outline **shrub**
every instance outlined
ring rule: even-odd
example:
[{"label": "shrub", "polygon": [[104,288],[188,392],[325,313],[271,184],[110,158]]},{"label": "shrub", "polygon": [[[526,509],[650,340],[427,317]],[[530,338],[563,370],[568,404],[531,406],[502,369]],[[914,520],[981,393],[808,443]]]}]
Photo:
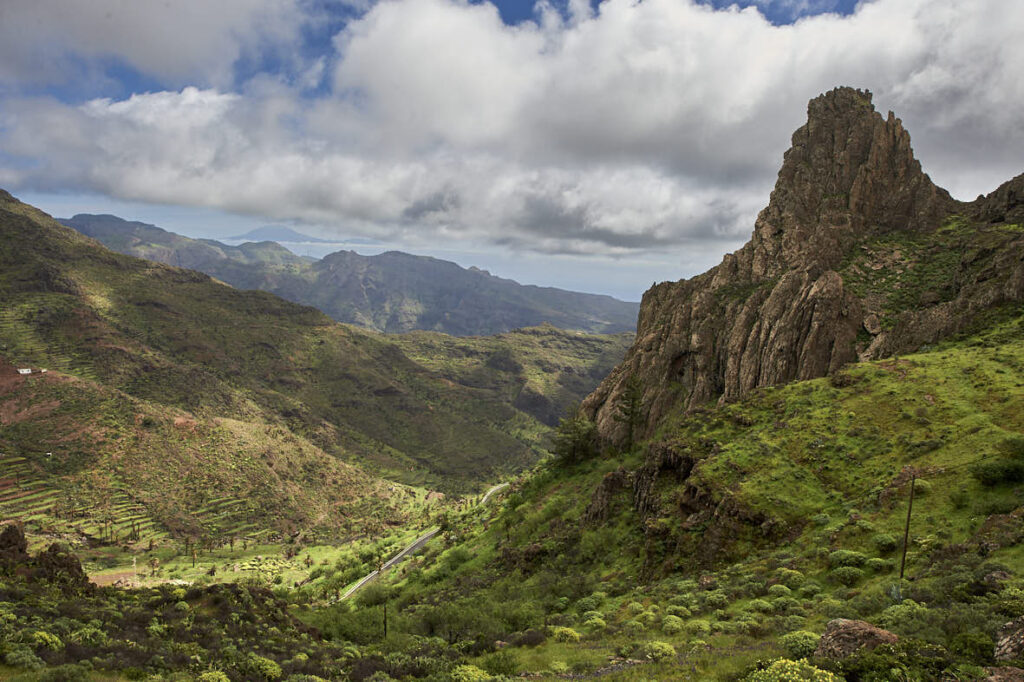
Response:
[{"label": "shrub", "polygon": [[930,481],[923,479],[918,479],[915,483],[915,495],[926,496],[930,494],[932,490],[932,485]]},{"label": "shrub", "polygon": [[486,682],[491,676],[483,670],[473,665],[460,665],[452,670],[450,679],[454,682]]},{"label": "shrub", "polygon": [[867,559],[865,555],[856,551],[840,549],[832,552],[828,556],[828,562],[831,567],[858,567],[864,565]]},{"label": "shrub", "polygon": [[799,589],[799,594],[804,597],[813,597],[821,592],[822,588],[816,581],[808,581]]},{"label": "shrub", "polygon": [[580,634],[571,628],[565,627],[555,627],[552,631],[552,638],[558,642],[569,643],[580,642]]},{"label": "shrub", "polygon": [[754,599],[749,602],[746,607],[746,610],[762,613],[770,613],[773,609],[771,602],[763,599]]},{"label": "shrub", "polygon": [[812,517],[812,522],[816,525],[820,527],[827,526],[830,522],[830,517],[826,514],[820,513]]},{"label": "shrub", "polygon": [[853,566],[842,566],[831,571],[831,576],[839,583],[848,587],[856,584],[863,576],[863,571]]},{"label": "shrub", "polygon": [[871,539],[877,551],[882,554],[887,554],[892,552],[899,546],[896,538],[890,534],[885,533],[881,533],[876,535]]},{"label": "shrub", "polygon": [[1018,483],[1024,481],[1024,461],[1018,460],[1005,459],[988,462],[980,462],[970,468],[972,476],[984,486],[989,487],[1010,483]]},{"label": "shrub", "polygon": [[646,627],[645,624],[637,620],[631,620],[624,623],[623,627],[628,633],[637,635],[646,631]]},{"label": "shrub", "polygon": [[674,657],[676,654],[674,647],[669,643],[658,641],[652,641],[644,644],[643,653],[646,658],[655,662]]},{"label": "shrub", "polygon": [[543,644],[546,640],[545,634],[539,630],[534,629],[530,629],[514,637],[511,644],[520,647],[525,646],[534,647]]},{"label": "shrub", "polygon": [[582,614],[582,620],[586,621],[595,618],[604,618],[604,614],[600,611],[596,610],[592,610],[586,612]]},{"label": "shrub", "polygon": [[91,678],[89,671],[85,665],[64,664],[56,667],[48,668],[41,672],[37,678],[37,682],[88,682]]},{"label": "shrub", "polygon": [[771,586],[768,590],[768,595],[774,598],[790,596],[792,592],[791,589],[781,584],[777,584]]},{"label": "shrub", "polygon": [[884,573],[890,571],[894,568],[894,564],[891,560],[879,558],[871,558],[866,563],[866,568],[876,573]]},{"label": "shrub", "polygon": [[503,675],[512,676],[518,674],[519,670],[519,659],[516,653],[508,649],[503,649],[488,656],[483,662],[483,669],[492,675],[499,676]]},{"label": "shrub", "polygon": [[988,664],[992,660],[995,643],[987,633],[976,632],[964,632],[957,635],[953,640],[950,649],[952,653],[979,664]]},{"label": "shrub", "polygon": [[556,675],[560,675],[565,674],[569,672],[569,667],[565,662],[561,661],[553,661],[549,667],[549,672]]},{"label": "shrub", "polygon": [[642,622],[646,626],[650,626],[657,622],[658,617],[657,614],[652,611],[645,611],[637,616],[635,620]]},{"label": "shrub", "polygon": [[597,610],[601,603],[601,599],[595,595],[581,598],[576,603],[576,610],[581,613]]},{"label": "shrub", "polygon": [[778,659],[765,668],[754,672],[744,679],[748,682],[840,682],[842,679],[832,673],[815,667],[804,660],[795,661],[786,659]]},{"label": "shrub", "polygon": [[636,601],[632,601],[627,604],[626,609],[628,613],[632,615],[636,615],[643,612],[645,609],[642,603]]},{"label": "shrub", "polygon": [[705,620],[692,620],[687,626],[688,633],[697,638],[705,638],[711,634],[711,626],[709,622]]},{"label": "shrub", "polygon": [[683,619],[687,619],[692,615],[690,609],[684,606],[678,605],[671,605],[666,608],[666,614],[669,616],[675,616]]},{"label": "shrub", "polygon": [[18,648],[7,653],[4,659],[6,664],[12,667],[33,670],[38,670],[45,667],[45,663],[30,650],[27,648]]},{"label": "shrub", "polygon": [[775,573],[783,585],[791,589],[796,589],[803,585],[805,580],[804,574],[797,570],[785,568],[781,568]]},{"label": "shrub", "polygon": [[595,616],[585,621],[583,625],[590,630],[595,631],[602,631],[607,628],[607,624],[605,620],[599,616]]},{"label": "shrub", "polygon": [[677,634],[684,629],[684,622],[679,616],[669,615],[664,617],[661,628],[664,633],[671,635]]},{"label": "shrub", "polygon": [[704,593],[701,600],[704,608],[711,609],[719,609],[727,607],[729,603],[728,597],[722,592],[718,590]]},{"label": "shrub", "polygon": [[797,630],[799,631],[790,632],[782,636],[780,641],[787,654],[794,659],[803,659],[812,656],[816,648],[820,638],[817,634],[807,631]]},{"label": "shrub", "polygon": [[246,661],[246,668],[253,676],[259,679],[271,680],[275,680],[281,677],[282,673],[282,669],[276,662],[271,659],[250,653]]},{"label": "shrub", "polygon": [[207,671],[198,676],[197,682],[230,682],[229,677],[224,673],[220,671]]}]

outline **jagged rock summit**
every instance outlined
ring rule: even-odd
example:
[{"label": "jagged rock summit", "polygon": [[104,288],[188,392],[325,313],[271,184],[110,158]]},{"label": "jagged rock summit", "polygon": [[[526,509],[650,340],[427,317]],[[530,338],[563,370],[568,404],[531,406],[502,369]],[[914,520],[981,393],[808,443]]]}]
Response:
[{"label": "jagged rock summit", "polygon": [[[824,376],[850,362],[911,350],[966,327],[975,313],[1007,301],[1024,300],[1024,248],[1020,231],[988,229],[991,223],[1003,223],[1019,217],[1024,196],[1024,175],[971,204],[958,202],[931,181],[914,156],[908,132],[891,112],[884,118],[873,108],[871,92],[841,87],[809,102],[807,122],[794,133],[768,205],[757,217],[751,241],[709,271],[692,279],[657,284],[645,293],[641,306],[636,341],[623,362],[583,404],[584,413],[596,420],[601,436],[613,442],[624,440],[625,422],[616,418],[617,404],[629,377],[641,378],[649,432],[669,410],[682,403],[690,408],[716,399],[735,400],[757,387]],[[950,249],[963,249],[963,257],[949,258]]]}]

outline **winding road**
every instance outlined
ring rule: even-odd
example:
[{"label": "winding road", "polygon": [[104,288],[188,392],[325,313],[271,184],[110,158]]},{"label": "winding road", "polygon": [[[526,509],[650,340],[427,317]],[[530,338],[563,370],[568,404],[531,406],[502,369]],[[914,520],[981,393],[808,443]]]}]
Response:
[{"label": "winding road", "polygon": [[[381,569],[373,571],[361,579],[346,591],[341,598],[343,600],[348,598],[367,584],[373,581],[381,572],[385,571],[401,561],[408,556],[418,551],[431,539],[440,532],[440,528],[434,528],[421,535],[382,565]],[[494,486],[488,490],[480,501],[480,505],[486,504],[493,494],[511,485],[507,482]]]}]

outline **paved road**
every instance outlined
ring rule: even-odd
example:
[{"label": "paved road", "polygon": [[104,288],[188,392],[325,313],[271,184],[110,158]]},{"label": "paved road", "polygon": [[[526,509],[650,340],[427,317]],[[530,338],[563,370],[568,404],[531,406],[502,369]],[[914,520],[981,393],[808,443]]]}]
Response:
[{"label": "paved road", "polygon": [[[418,551],[431,539],[440,532],[440,528],[434,528],[420,536],[390,559],[384,563],[381,570],[375,570],[365,576],[343,594],[341,599],[346,599],[378,577],[379,573],[390,568],[408,556]],[[493,494],[510,485],[506,482],[495,486],[488,490],[480,501],[481,505],[487,503]]]}]

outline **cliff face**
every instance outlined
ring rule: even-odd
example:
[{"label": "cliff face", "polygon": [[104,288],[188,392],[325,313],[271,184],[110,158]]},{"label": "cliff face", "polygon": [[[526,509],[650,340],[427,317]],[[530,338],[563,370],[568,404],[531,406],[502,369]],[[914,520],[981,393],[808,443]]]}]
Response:
[{"label": "cliff face", "polygon": [[1019,230],[988,227],[1020,219],[1024,175],[971,205],[958,202],[933,184],[913,155],[908,132],[891,112],[885,119],[873,109],[869,92],[840,87],[809,102],[807,123],[795,132],[767,207],[758,215],[751,240],[716,267],[692,279],[655,285],[642,298],[636,341],[623,362],[582,405],[595,420],[603,438],[621,442],[625,425],[614,417],[626,381],[635,374],[642,381],[649,432],[666,412],[681,404],[690,407],[715,399],[736,399],[757,387],[822,376],[849,362],[911,350],[963,328],[975,313],[1006,301],[1024,300],[1024,243]]}]

